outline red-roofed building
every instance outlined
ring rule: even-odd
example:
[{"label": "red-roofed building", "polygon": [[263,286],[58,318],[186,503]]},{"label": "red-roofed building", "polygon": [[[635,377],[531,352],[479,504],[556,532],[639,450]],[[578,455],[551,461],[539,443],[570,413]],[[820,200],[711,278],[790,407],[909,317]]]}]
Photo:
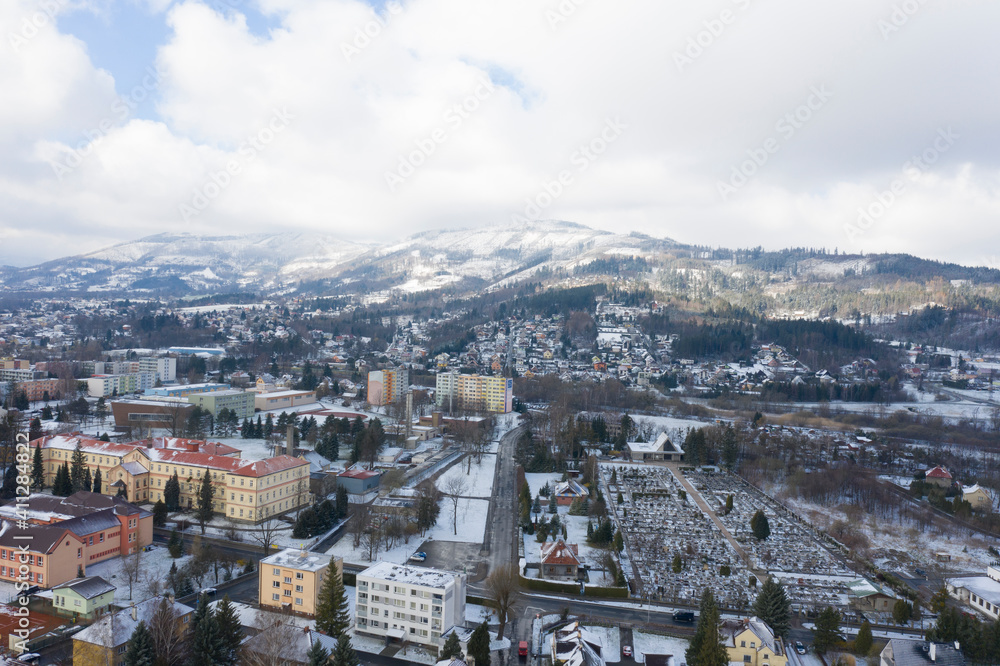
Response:
[{"label": "red-roofed building", "polygon": [[257,461],[242,460],[238,449],[220,443],[176,438],[156,438],[126,443],[111,443],[74,434],[43,437],[30,443],[32,449],[37,444],[41,446],[47,484],[52,484],[58,467],[65,463],[70,464],[78,442],[86,464],[92,471],[101,470],[103,494],[115,494],[122,488],[128,501],[153,503],[162,498],[166,482],[176,471],[181,487],[180,501],[183,507],[195,507],[202,476],[209,472],[215,484],[214,509],[236,521],[256,522],[297,509],[309,503],[309,463],[305,459],[281,455]]},{"label": "red-roofed building", "polygon": [[578,544],[566,544],[562,539],[541,544],[540,578],[555,580],[565,580],[574,581],[579,578],[579,571],[583,563],[578,553]]},{"label": "red-roofed building", "polygon": [[346,470],[337,476],[337,483],[339,487],[344,487],[348,493],[358,495],[363,495],[370,491],[379,487],[381,472],[370,470]]},{"label": "red-roofed building", "polygon": [[953,484],[954,480],[951,474],[944,468],[940,466],[937,466],[925,473],[925,481],[930,484],[947,489]]}]

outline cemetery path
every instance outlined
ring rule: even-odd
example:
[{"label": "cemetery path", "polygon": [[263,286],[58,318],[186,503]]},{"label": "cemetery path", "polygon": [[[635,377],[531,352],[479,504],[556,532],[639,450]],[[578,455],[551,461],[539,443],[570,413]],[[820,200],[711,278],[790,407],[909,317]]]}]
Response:
[{"label": "cemetery path", "polygon": [[683,487],[689,496],[693,498],[696,504],[706,516],[710,518],[741,558],[748,569],[752,570],[750,559],[748,554],[723,524],[721,520],[709,506],[702,496],[678,469],[676,465],[670,464],[666,464],[666,466]]}]

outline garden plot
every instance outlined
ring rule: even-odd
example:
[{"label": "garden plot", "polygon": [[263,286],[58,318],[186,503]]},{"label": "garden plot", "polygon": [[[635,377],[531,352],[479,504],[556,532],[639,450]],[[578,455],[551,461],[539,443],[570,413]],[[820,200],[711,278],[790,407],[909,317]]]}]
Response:
[{"label": "garden plot", "polygon": [[[661,467],[633,465],[601,465],[601,475],[608,488],[606,499],[625,538],[627,555],[634,569],[625,566],[626,575],[634,579],[636,572],[640,580],[635,581],[636,594],[663,601],[696,604],[705,588],[712,589],[721,605],[731,607],[745,607],[749,602],[747,595],[748,572],[730,543],[690,497],[681,498],[681,486],[668,469]],[[682,568],[678,574],[673,572],[674,555],[680,555]],[[616,500],[621,493],[622,503]]]},{"label": "garden plot", "polygon": [[[587,538],[587,524],[595,520],[587,516],[569,514],[570,506],[556,506],[560,524],[566,528],[566,537],[562,537],[561,530],[558,538],[563,538],[567,544],[574,544],[578,546],[578,553],[585,564],[591,567],[589,583],[613,585],[614,581],[605,580],[601,563],[602,549],[588,545]],[[537,534],[523,534],[525,562],[539,566],[541,558],[541,543],[537,541]],[[537,516],[551,521],[552,515],[548,509],[549,500],[545,497],[540,497],[542,513]],[[539,571],[537,566],[528,570],[529,577],[538,577]],[[556,539],[550,535],[547,541],[551,542]],[[554,487],[554,483],[550,483],[550,487]],[[533,513],[531,518],[537,517]],[[555,475],[558,481],[559,475]]]},{"label": "garden plot", "polygon": [[[715,510],[726,528],[749,554],[754,565],[775,575],[785,582],[790,597],[795,605],[805,608],[822,608],[828,605],[843,607],[847,605],[847,583],[858,577],[820,543],[818,535],[769,497],[757,491],[729,474],[689,471],[684,475],[698,490],[709,506]],[[753,535],[750,525],[752,516],[762,509],[768,520],[770,536],[761,542]],[[725,508],[728,495],[733,495],[733,510],[727,513]]]}]

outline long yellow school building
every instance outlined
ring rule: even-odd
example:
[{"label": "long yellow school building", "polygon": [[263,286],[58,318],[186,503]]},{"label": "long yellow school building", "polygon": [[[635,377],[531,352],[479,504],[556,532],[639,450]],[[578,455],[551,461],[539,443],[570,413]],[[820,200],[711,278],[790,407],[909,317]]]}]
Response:
[{"label": "long yellow school building", "polygon": [[57,470],[64,463],[71,465],[74,452],[78,444],[92,475],[99,469],[102,477],[101,494],[115,495],[123,488],[127,500],[136,503],[154,503],[163,497],[166,482],[176,473],[180,483],[180,503],[183,508],[195,508],[203,474],[210,474],[215,488],[213,505],[216,512],[240,522],[259,522],[309,504],[309,462],[302,458],[281,455],[258,461],[242,460],[239,450],[220,443],[172,438],[156,438],[126,443],[105,442],[76,434],[42,437],[29,443],[33,450],[37,444],[41,448],[46,484],[52,485]]}]

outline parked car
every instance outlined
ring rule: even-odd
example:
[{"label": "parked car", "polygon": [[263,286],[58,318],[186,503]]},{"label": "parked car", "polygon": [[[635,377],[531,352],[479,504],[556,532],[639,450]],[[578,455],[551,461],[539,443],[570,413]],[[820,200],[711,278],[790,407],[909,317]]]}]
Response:
[{"label": "parked car", "polygon": [[526,659],[528,655],[528,645],[527,641],[520,641],[518,648],[518,656],[522,659]]},{"label": "parked car", "polygon": [[695,619],[695,614],[691,611],[675,611],[673,614],[673,619],[675,622],[686,623],[693,623]]},{"label": "parked car", "polygon": [[806,655],[806,649],[804,645],[800,641],[796,641],[795,648],[796,652],[800,655]]},{"label": "parked car", "polygon": [[633,654],[632,647],[627,645],[626,645],[622,647],[622,652],[623,656],[628,658],[632,658]]},{"label": "parked car", "polygon": [[422,562],[426,560],[427,556],[425,552],[419,551],[410,556],[409,560],[415,562]]},{"label": "parked car", "polygon": [[927,576],[925,571],[921,569],[917,568],[915,571],[916,575],[926,578]]},{"label": "parked car", "polygon": [[213,596],[217,594],[217,589],[213,587],[209,587],[201,590],[200,593],[202,595]]}]

